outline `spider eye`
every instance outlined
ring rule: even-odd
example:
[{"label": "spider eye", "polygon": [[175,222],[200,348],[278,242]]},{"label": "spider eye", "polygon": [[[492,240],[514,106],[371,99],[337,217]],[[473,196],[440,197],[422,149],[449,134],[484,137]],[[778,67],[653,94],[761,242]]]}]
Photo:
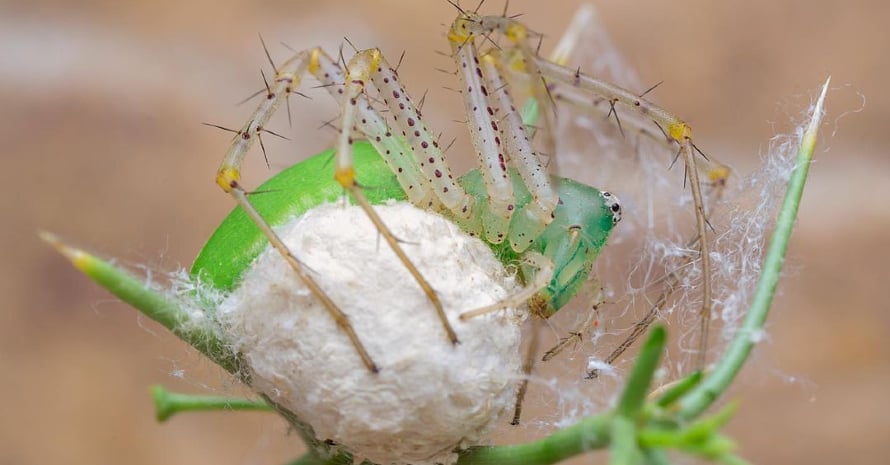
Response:
[{"label": "spider eye", "polygon": [[603,191],[602,190],[601,195],[606,202],[605,202],[607,206],[612,213],[613,225],[618,223],[621,219],[621,209],[620,202],[617,197],[610,193],[611,192]]}]

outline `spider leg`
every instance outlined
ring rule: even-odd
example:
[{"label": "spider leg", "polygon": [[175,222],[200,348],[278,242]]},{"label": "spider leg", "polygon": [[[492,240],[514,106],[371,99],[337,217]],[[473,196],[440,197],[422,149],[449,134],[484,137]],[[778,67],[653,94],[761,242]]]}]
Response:
[{"label": "spider leg", "polygon": [[509,308],[515,308],[533,299],[538,292],[546,287],[553,276],[554,270],[554,266],[552,261],[543,255],[536,252],[530,252],[524,255],[523,260],[535,270],[533,281],[526,284],[526,286],[518,292],[496,303],[464,312],[460,316],[460,320],[466,320]]},{"label": "spider leg", "polygon": [[514,407],[514,413],[510,424],[515,426],[519,425],[522,412],[522,406],[527,390],[531,373],[534,367],[534,363],[535,355],[538,351],[539,339],[539,332],[541,324],[541,319],[535,318],[532,323],[531,332],[526,352],[524,356],[522,370],[524,375],[517,389],[517,395]]},{"label": "spider leg", "polygon": [[553,213],[559,201],[559,197],[552,185],[550,178],[538,155],[533,148],[520,114],[515,107],[513,99],[510,94],[510,88],[502,74],[502,65],[494,53],[483,55],[481,62],[483,73],[492,90],[490,99],[495,109],[494,114],[499,117],[500,136],[503,138],[507,155],[532,197],[531,201],[514,213],[508,237],[513,250],[523,252],[538,238],[553,218]]},{"label": "spider leg", "polygon": [[473,144],[479,163],[479,167],[488,196],[487,205],[480,205],[481,211],[483,236],[489,243],[498,244],[505,241],[515,204],[512,180],[507,167],[507,156],[500,137],[500,132],[497,121],[493,119],[494,109],[488,102],[489,90],[483,78],[483,73],[479,60],[479,55],[474,42],[475,35],[471,33],[457,33],[454,25],[449,35],[453,58],[458,65],[458,75],[462,84],[461,92],[469,122],[468,126]]},{"label": "spider leg", "polygon": [[356,180],[352,154],[352,129],[355,125],[359,99],[364,92],[366,83],[370,81],[373,74],[383,71],[380,50],[373,49],[359,52],[349,61],[344,88],[344,97],[341,114],[341,130],[338,140],[336,154],[335,180],[347,190],[367,215],[413,278],[418,283],[433,305],[447,335],[453,345],[459,342],[457,335],[448,320],[441,302],[431,285],[410,260],[395,237],[376,212],[364,194],[362,188]]},{"label": "spider leg", "polygon": [[[247,190],[240,184],[241,166],[244,158],[262,132],[271,132],[263,128],[284,100],[295,92],[304,75],[311,73],[342,107],[346,101],[345,76],[340,65],[320,48],[313,48],[298,52],[290,59],[276,67],[276,74],[266,91],[266,95],[245,125],[240,130],[234,131],[236,135],[217,173],[217,184],[233,197],[311,291],[320,301],[349,338],[361,358],[370,371],[376,372],[380,369],[373,361],[356,334],[345,314],[318,285],[299,261],[250,202]],[[384,118],[372,107],[365,95],[360,93],[355,98],[355,125],[372,143],[396,176],[411,202],[417,205],[429,206],[437,198],[432,191],[432,185],[417,167],[413,157],[409,155],[413,149],[401,137],[394,137]],[[433,302],[439,302],[428,283],[425,289]],[[450,339],[457,340],[452,330],[446,329]],[[351,130],[352,124],[346,127]]]},{"label": "spider leg", "polygon": [[366,367],[372,372],[378,372],[379,368],[374,362],[355,332],[347,316],[309,274],[306,268],[284,243],[249,200],[248,193],[240,183],[241,174],[240,167],[246,154],[263,131],[264,126],[286,96],[290,94],[299,83],[306,71],[314,67],[320,50],[316,49],[308,49],[300,52],[284,63],[277,69],[274,81],[268,87],[266,96],[245,124],[237,133],[217,173],[216,183],[236,201],[267,238],[271,244],[287,262],[291,268],[321,303],[342,330],[347,335]]},{"label": "spider leg", "polygon": [[546,351],[542,358],[542,361],[549,361],[555,357],[570,345],[583,342],[584,335],[587,330],[598,327],[599,318],[599,309],[605,302],[605,297],[602,287],[597,286],[597,290],[594,296],[590,311],[585,313],[583,318],[579,319],[574,329],[570,331],[568,336],[561,338],[558,343],[550,349]]},{"label": "spider leg", "polygon": [[710,246],[707,233],[708,227],[700,172],[692,138],[692,128],[670,112],[631,92],[618,86],[586,75],[543,59],[536,59],[539,67],[548,80],[572,86],[590,95],[606,99],[609,103],[611,112],[618,105],[651,120],[664,129],[668,139],[680,146],[680,152],[685,164],[685,173],[688,178],[694,206],[699,247],[702,272],[702,306],[699,312],[703,342],[699,350],[706,351],[706,336],[709,324],[712,304],[712,288]]}]

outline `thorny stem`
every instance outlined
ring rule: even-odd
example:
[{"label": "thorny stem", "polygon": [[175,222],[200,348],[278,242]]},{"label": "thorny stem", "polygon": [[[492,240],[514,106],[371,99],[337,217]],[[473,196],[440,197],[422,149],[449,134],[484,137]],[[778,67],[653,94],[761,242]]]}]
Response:
[{"label": "thorny stem", "polygon": [[813,157],[818,129],[823,115],[825,98],[830,80],[830,76],[825,83],[813,111],[811,119],[801,138],[796,166],[791,176],[781,210],[777,219],[776,227],[768,249],[752,303],[739,330],[724,354],[711,373],[679,403],[681,417],[687,419],[694,418],[714,403],[738,374],[758,339],[757,335],[762,330],[773,299],[791,234],[797,214],[810,163]]}]

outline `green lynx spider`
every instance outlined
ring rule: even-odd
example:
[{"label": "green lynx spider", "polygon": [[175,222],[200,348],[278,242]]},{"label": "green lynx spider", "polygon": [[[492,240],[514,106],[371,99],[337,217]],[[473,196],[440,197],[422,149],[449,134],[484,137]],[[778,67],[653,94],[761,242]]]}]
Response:
[{"label": "green lynx spider", "polygon": [[[732,453],[733,443],[717,432],[732,414],[732,405],[711,417],[700,416],[724,394],[759,340],[750,335],[761,334],[775,291],[815,145],[829,82],[825,82],[806,129],[799,136],[799,151],[752,303],[727,350],[707,373],[697,372],[677,383],[655,400],[645,400],[665,342],[665,329],[656,326],[640,353],[614,409],[586,418],[539,441],[519,445],[475,447],[462,452],[459,464],[472,464],[534,461],[548,465],[593,449],[610,447],[613,459],[647,458],[663,462],[666,449],[674,449],[727,463],[741,462]],[[630,93],[563,67],[565,55],[557,55],[548,62],[531,53],[525,41],[528,30],[506,18],[484,18],[462,11],[449,36],[454,47],[472,47],[473,39],[497,30],[510,40],[511,45],[488,53],[509,77],[531,80],[533,102],[546,108],[551,101],[567,101],[587,110],[605,101],[611,115],[616,108],[630,109],[622,120],[646,136],[680,147],[678,154],[684,155],[697,205],[699,236],[689,244],[701,243],[705,266],[704,213],[697,178],[699,168],[718,187],[728,174],[723,167],[694,162],[689,128],[681,121]],[[310,207],[295,201],[289,206],[272,206],[271,195],[248,196],[238,182],[240,162],[284,96],[292,92],[305,71],[321,65],[320,50],[306,50],[276,70],[276,82],[265,89],[267,98],[240,132],[236,141],[219,174],[222,185],[243,207],[229,216],[196,260],[193,273],[210,273],[211,283],[220,289],[231,289],[246,266],[265,244],[264,236],[244,211],[264,215],[259,227],[270,232],[268,224],[278,224],[283,216]],[[239,361],[215,332],[191,324],[190,315],[166,295],[112,263],[60,242],[53,234],[41,232],[43,238],[92,279],[167,328],[233,374],[241,374]],[[272,178],[261,187],[291,186],[300,173],[308,176],[300,186],[310,204],[343,195],[343,188],[337,181],[316,179],[334,150],[305,161]],[[392,169],[380,161],[379,150],[364,142],[356,142],[353,170],[360,179],[390,180],[366,192],[372,204],[383,198],[409,198]],[[312,450],[294,463],[339,463],[353,459],[349,454],[325,456],[325,444],[309,436],[305,437]],[[198,399],[201,409],[233,408],[232,399]],[[529,195],[519,177],[510,173],[517,199]],[[412,149],[407,140],[398,138],[393,145],[406,153]],[[358,104],[358,117],[381,115]],[[279,411],[300,431],[301,423],[286,411]],[[238,243],[237,250],[213,250],[212,244],[223,246]],[[654,121],[663,135],[643,128]],[[484,189],[480,173],[474,170],[476,187]],[[248,408],[269,408],[268,403],[253,403]],[[538,280],[543,272],[533,267],[526,278],[533,272]],[[466,31],[463,40],[455,30],[456,26]],[[511,250],[508,241],[495,246]],[[592,259],[579,262],[589,268]],[[396,161],[414,163],[410,157]],[[368,102],[358,95],[357,104]],[[705,294],[705,310],[711,298]],[[553,263],[550,275],[559,270]],[[328,90],[344,86],[342,81]],[[545,111],[542,116],[546,119],[553,116]],[[181,404],[176,411],[187,410]]]},{"label": "green lynx spider", "polygon": [[[552,101],[561,100],[581,106],[606,102],[613,113],[620,107],[638,115],[630,124],[656,123],[663,136],[641,129],[647,135],[678,147],[686,162],[698,220],[698,234],[704,237],[705,219],[689,126],[667,111],[633,93],[563,66],[571,44],[562,43],[552,60],[541,59],[529,44],[536,35],[514,19],[460,10],[447,35],[457,67],[470,133],[480,167],[454,180],[437,141],[401,85],[396,72],[377,49],[358,51],[344,68],[320,48],[304,49],[276,68],[274,79],[267,83],[264,98],[247,123],[238,131],[217,175],[217,184],[242,207],[231,227],[224,222],[194,264],[193,273],[203,275],[222,289],[230,288],[242,270],[219,265],[227,262],[249,263],[266,240],[276,248],[348,336],[366,367],[373,372],[380,370],[337,304],[321,289],[271,228],[284,210],[293,215],[343,194],[344,188],[368,216],[430,300],[451,343],[460,341],[445,315],[432,285],[419,273],[371,205],[392,198],[408,200],[416,206],[441,212],[468,232],[487,241],[505,263],[520,262],[526,288],[502,303],[464,313],[463,319],[528,301],[531,314],[548,319],[577,293],[622,211],[614,195],[564,178],[548,175],[531,143],[526,124],[510,91],[529,85],[532,100],[542,107],[545,123],[553,125]],[[341,106],[337,147],[290,168],[257,189],[263,191],[300,184],[305,206],[285,205],[267,206],[259,195],[252,199],[240,182],[240,166],[247,152],[266,130],[265,126],[282,102],[294,93],[305,74],[312,74]],[[703,315],[709,313],[709,284],[706,241],[699,241],[705,278]],[[476,41],[496,33],[504,37],[510,45],[479,51]],[[333,178],[307,180],[316,177],[333,153],[335,166]],[[379,112],[366,94],[366,87],[374,88],[389,113]],[[247,219],[258,227],[232,241],[231,228],[242,229]],[[358,132],[368,141],[353,141],[352,133]]]}]

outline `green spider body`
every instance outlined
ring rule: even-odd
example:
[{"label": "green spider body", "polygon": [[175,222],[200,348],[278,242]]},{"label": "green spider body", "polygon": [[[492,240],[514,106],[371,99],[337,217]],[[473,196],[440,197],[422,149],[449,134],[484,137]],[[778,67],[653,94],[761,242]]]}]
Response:
[{"label": "green spider body", "polygon": [[[553,220],[525,252],[515,252],[508,241],[489,245],[504,264],[520,262],[523,254],[532,251],[542,254],[554,263],[554,274],[549,284],[532,299],[532,307],[536,313],[547,318],[568,302],[578,291],[616,222],[617,214],[611,209],[617,204],[597,189],[571,180],[553,176],[552,180],[560,198]],[[328,150],[290,167],[265,182],[251,198],[254,205],[274,227],[321,204],[335,201],[344,194],[343,189],[333,178],[333,150]],[[219,289],[228,291],[237,286],[241,275],[269,243],[262,233],[240,208],[236,208],[224,220],[208,241],[195,261],[191,273]],[[392,172],[369,143],[361,141],[354,144],[354,159],[357,176],[371,202],[377,204],[390,200],[407,200],[406,195]],[[479,170],[471,170],[458,181],[477,202],[484,203],[488,198]],[[512,172],[512,180],[515,188],[517,217],[532,198],[518,174]],[[521,268],[525,280],[531,279],[536,270],[524,264]],[[479,237],[485,237],[478,231],[467,231]]]}]

